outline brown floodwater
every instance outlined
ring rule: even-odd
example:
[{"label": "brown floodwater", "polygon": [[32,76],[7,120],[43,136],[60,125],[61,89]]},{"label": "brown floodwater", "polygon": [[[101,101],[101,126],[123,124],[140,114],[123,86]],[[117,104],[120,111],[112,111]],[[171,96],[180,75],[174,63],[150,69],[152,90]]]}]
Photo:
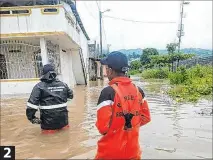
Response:
[{"label": "brown floodwater", "polygon": [[[41,133],[40,126],[31,124],[27,119],[25,113],[28,95],[8,97],[1,97],[1,145],[7,146],[8,145],[16,147],[16,159],[44,158],[47,159],[66,159],[87,153],[83,158],[93,158],[95,153],[96,144],[100,136],[95,126],[96,114],[96,106],[99,94],[103,87],[107,85],[107,82],[98,81],[96,82],[91,82],[86,86],[76,86],[74,89],[74,99],[70,101],[68,107],[70,128],[51,135],[42,135]],[[163,94],[149,93],[146,89],[146,83],[138,81],[135,81],[136,84],[145,90],[146,96],[150,106],[152,122],[141,128],[140,135],[140,141],[143,152],[143,158],[166,158],[170,159],[203,158],[212,158],[212,115],[210,114],[212,111],[212,101],[203,100],[198,102],[197,104],[174,104],[170,98]],[[37,112],[37,116],[39,116],[39,112]]]}]

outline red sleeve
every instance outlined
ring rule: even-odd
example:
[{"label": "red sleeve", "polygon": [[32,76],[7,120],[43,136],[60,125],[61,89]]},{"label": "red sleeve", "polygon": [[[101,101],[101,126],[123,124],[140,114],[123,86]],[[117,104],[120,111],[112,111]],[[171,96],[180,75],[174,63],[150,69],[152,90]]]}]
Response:
[{"label": "red sleeve", "polygon": [[96,126],[99,131],[102,135],[106,134],[109,128],[110,122],[111,124],[112,112],[112,107],[114,99],[115,94],[114,90],[110,87],[107,87],[103,89],[100,95],[98,102],[97,111],[97,115]]},{"label": "red sleeve", "polygon": [[151,120],[150,112],[147,100],[143,99],[143,102],[141,108],[141,114],[142,118],[141,125],[142,126],[150,122]]},{"label": "red sleeve", "polygon": [[110,123],[112,116],[112,109],[111,105],[112,101],[108,100],[109,101],[105,101],[100,104],[99,104],[98,108],[99,108],[97,111],[97,117],[96,126],[100,133],[103,134],[107,133],[107,132],[109,128]]}]

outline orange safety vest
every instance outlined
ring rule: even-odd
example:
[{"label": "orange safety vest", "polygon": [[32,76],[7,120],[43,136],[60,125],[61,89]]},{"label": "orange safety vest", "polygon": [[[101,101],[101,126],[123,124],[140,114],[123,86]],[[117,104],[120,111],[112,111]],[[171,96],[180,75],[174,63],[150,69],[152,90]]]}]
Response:
[{"label": "orange safety vest", "polygon": [[118,82],[120,83],[110,85],[116,92],[113,105],[111,106],[112,114],[109,124],[109,128],[107,132],[98,142],[98,148],[97,153],[95,159],[141,159],[141,152],[139,142],[139,128],[150,121],[150,115],[148,107],[148,103],[144,100],[142,96],[139,92],[137,87],[129,81],[130,82]]}]

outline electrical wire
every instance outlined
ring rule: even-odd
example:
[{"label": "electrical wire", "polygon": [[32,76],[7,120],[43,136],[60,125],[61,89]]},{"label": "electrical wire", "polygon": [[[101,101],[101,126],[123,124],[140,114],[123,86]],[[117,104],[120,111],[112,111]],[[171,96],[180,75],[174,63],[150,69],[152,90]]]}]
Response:
[{"label": "electrical wire", "polygon": [[96,21],[97,19],[92,13],[89,9],[86,3],[85,2],[84,0],[84,5],[89,13],[89,15],[95,19]]},{"label": "electrical wire", "polygon": [[178,22],[168,21],[167,22],[161,21],[143,21],[133,20],[121,18],[115,17],[104,15],[104,17],[113,19],[126,21],[136,23],[150,23],[157,24],[155,23],[159,24],[163,24],[174,23],[176,24]]},{"label": "electrical wire", "polygon": [[100,11],[100,7],[97,1],[97,0],[96,1],[96,3],[99,11]]}]

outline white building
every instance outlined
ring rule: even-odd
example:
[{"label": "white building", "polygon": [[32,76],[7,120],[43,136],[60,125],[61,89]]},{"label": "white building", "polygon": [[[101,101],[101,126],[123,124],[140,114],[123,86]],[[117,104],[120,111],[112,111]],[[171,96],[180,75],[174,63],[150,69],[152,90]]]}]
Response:
[{"label": "white building", "polygon": [[68,84],[71,87],[77,84],[86,84],[87,78],[87,74],[88,48],[88,42],[89,38],[86,32],[76,9],[74,1],[70,0],[0,0],[0,25],[1,31],[0,35],[1,39],[0,46],[0,71],[1,95],[8,94],[30,93],[34,85],[39,82],[39,78],[41,75],[41,66],[48,63],[54,64],[61,80]]}]

